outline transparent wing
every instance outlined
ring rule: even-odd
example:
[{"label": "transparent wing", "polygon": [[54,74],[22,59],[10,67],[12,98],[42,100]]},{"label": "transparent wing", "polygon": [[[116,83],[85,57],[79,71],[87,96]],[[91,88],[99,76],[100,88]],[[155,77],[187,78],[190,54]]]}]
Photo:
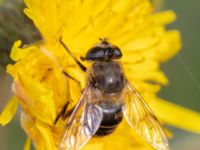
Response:
[{"label": "transparent wing", "polygon": [[99,127],[102,120],[103,114],[101,108],[95,105],[91,105],[94,99],[93,98],[93,89],[91,85],[88,85],[83,92],[68,122],[65,129],[64,128],[64,133],[62,137],[61,141],[59,145],[59,150],[77,150],[84,146],[91,137],[91,136],[95,134]]},{"label": "transparent wing", "polygon": [[134,128],[138,134],[142,136],[148,143],[152,145],[155,149],[160,150],[169,150],[168,141],[166,136],[158,120],[149,107],[144,101],[140,95],[130,82],[128,82],[127,85],[127,95],[124,108],[123,107],[123,112],[126,119],[130,126]]}]

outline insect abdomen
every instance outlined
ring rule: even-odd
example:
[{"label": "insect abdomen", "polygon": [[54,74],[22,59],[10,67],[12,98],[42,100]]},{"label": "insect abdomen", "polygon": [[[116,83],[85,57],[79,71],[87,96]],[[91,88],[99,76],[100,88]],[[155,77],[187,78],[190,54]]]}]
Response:
[{"label": "insect abdomen", "polygon": [[110,105],[103,104],[102,106],[102,104],[98,105],[102,108],[103,112],[103,118],[99,128],[95,134],[97,136],[104,136],[110,134],[117,128],[118,124],[122,121],[123,117],[122,110],[122,106]]}]

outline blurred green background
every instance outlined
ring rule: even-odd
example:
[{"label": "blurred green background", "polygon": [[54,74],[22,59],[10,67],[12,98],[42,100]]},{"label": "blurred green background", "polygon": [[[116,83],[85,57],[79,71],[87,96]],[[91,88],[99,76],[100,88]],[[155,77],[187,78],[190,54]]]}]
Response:
[{"label": "blurred green background", "polygon": [[[7,57],[9,52],[10,47],[12,42],[18,39],[22,39],[24,43],[30,43],[40,38],[40,37],[35,28],[31,25],[31,21],[27,19],[24,19],[24,16],[21,10],[25,6],[18,0],[0,0],[0,63],[3,65],[0,65],[0,112],[12,94],[10,89],[12,78],[6,74],[4,66],[9,62]],[[178,17],[176,21],[172,24],[167,27],[170,29],[177,29],[181,32],[182,36],[183,46],[182,50],[179,55],[189,69],[200,83],[200,69],[198,65],[200,65],[199,57],[200,55],[200,28],[200,1],[196,0],[171,0],[166,0],[163,5],[162,10],[166,10],[171,9],[175,11]],[[180,61],[178,55],[168,62],[162,65],[161,67],[167,75],[170,81],[170,85],[168,87],[164,87],[159,94],[162,98],[168,99],[170,101],[183,106],[187,107],[196,111],[200,112],[200,89],[197,85],[197,82],[193,81],[192,77],[185,67]],[[22,150],[26,137],[23,131],[20,127],[19,116],[19,110],[18,113],[12,121],[5,127],[0,127],[0,150]],[[187,132],[182,130],[169,127],[173,132],[174,136],[170,143],[172,150],[200,150],[200,135],[195,134]]]}]

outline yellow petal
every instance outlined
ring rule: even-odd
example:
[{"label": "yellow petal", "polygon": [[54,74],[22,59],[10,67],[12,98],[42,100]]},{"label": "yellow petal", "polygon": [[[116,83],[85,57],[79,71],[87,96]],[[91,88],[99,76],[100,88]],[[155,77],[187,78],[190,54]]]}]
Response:
[{"label": "yellow petal", "polygon": [[176,16],[174,12],[172,11],[164,11],[166,12],[162,12],[154,14],[153,14],[151,19],[152,19],[154,23],[161,24],[168,24],[172,22],[176,19]]},{"label": "yellow petal", "polygon": [[134,74],[130,71],[131,72],[126,71],[127,73],[127,77],[130,81],[134,81],[133,82],[137,80],[142,81],[148,81],[160,83],[164,85],[168,84],[168,80],[165,75],[162,71],[153,71],[146,73],[144,72],[143,74],[135,73]]},{"label": "yellow petal", "polygon": [[14,95],[9,101],[5,107],[3,111],[0,116],[0,124],[4,126],[11,121],[15,114],[17,109],[18,104],[18,100]]},{"label": "yellow petal", "polygon": [[23,108],[26,107],[24,108],[28,107],[29,111],[29,113],[34,114],[32,115],[39,117],[37,118],[47,123],[52,124],[56,116],[55,107],[53,98],[53,94],[52,90],[37,81],[34,80],[27,76],[23,75],[19,75],[19,81],[15,81],[13,88],[15,94],[20,100],[23,104],[22,103]]},{"label": "yellow petal", "polygon": [[143,92],[156,93],[160,90],[161,86],[158,84],[153,83],[155,84],[153,84],[145,82],[143,82],[135,80],[132,84],[134,85],[137,90],[141,93]]},{"label": "yellow petal", "polygon": [[32,48],[33,47],[29,47],[25,49],[18,48],[21,46],[22,42],[19,40],[15,42],[12,48],[10,57],[15,61],[17,61],[21,59],[27,55],[30,51]]},{"label": "yellow petal", "polygon": [[47,124],[43,123],[42,122],[37,120],[36,123],[36,127],[39,131],[42,137],[44,145],[45,145],[45,150],[55,150],[56,148],[56,144],[55,146],[51,130],[49,126]]},{"label": "yellow petal", "polygon": [[43,139],[41,135],[41,134],[38,129],[37,129],[35,124],[36,124],[35,118],[34,118],[27,114],[22,111],[21,116],[21,123],[22,127],[25,131],[28,136],[32,139],[34,146],[35,144],[36,150],[47,150],[44,148],[45,142],[44,144]]},{"label": "yellow petal", "polygon": [[200,133],[200,113],[195,112],[186,108],[176,105],[170,102],[160,99],[161,100],[149,101],[149,103],[151,107],[155,113],[161,120],[170,125],[180,128],[190,131],[198,133]]},{"label": "yellow petal", "polygon": [[30,150],[31,142],[31,140],[28,136],[27,138],[24,146],[24,150]]},{"label": "yellow petal", "polygon": [[160,44],[159,49],[158,47],[159,53],[159,55],[157,57],[158,60],[162,62],[164,62],[168,60],[177,54],[180,50],[182,45],[181,44],[180,38],[181,40],[180,34],[179,32],[175,30],[172,30],[167,32],[166,33],[163,37],[163,41]]}]

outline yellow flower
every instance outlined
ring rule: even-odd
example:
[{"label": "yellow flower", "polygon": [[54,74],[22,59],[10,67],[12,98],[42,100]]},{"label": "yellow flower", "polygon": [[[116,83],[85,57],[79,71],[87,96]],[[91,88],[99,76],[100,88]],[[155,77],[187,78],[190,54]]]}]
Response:
[{"label": "yellow flower", "polygon": [[[159,13],[154,13],[151,2],[147,0],[103,0],[99,1],[89,0],[25,0],[27,7],[25,10],[26,15],[31,18],[43,37],[43,41],[29,45],[25,45],[21,47],[21,41],[16,41],[12,47],[11,58],[17,63],[8,65],[7,71],[14,78],[13,87],[14,96],[10,100],[0,116],[0,124],[5,125],[11,120],[15,113],[18,103],[22,106],[21,121],[22,126],[28,136],[24,149],[28,150],[30,147],[30,138],[37,150],[56,150],[64,127],[66,122],[61,119],[54,125],[55,118],[62,109],[66,102],[70,102],[70,109],[75,105],[85,85],[86,74],[79,69],[74,61],[59,43],[59,39],[62,35],[63,40],[77,58],[84,56],[90,47],[99,42],[98,38],[108,38],[110,42],[120,47],[123,53],[123,57],[121,61],[124,67],[127,78],[131,81],[143,96],[158,117],[163,123],[191,131],[200,133],[200,114],[158,98],[157,93],[160,89],[162,85],[168,85],[168,80],[164,73],[160,70],[159,65],[174,56],[180,49],[181,45],[179,32],[175,30],[166,31],[165,25],[175,20],[175,15],[172,11],[168,11]],[[100,138],[93,138],[84,148],[85,150],[94,149],[100,150],[113,149],[131,149],[146,150],[152,148],[136,135],[134,131],[127,126],[123,121],[117,130],[112,134],[108,136]],[[80,85],[63,74],[63,70],[68,73],[73,77],[80,81]],[[86,67],[91,64],[85,62]]]}]

